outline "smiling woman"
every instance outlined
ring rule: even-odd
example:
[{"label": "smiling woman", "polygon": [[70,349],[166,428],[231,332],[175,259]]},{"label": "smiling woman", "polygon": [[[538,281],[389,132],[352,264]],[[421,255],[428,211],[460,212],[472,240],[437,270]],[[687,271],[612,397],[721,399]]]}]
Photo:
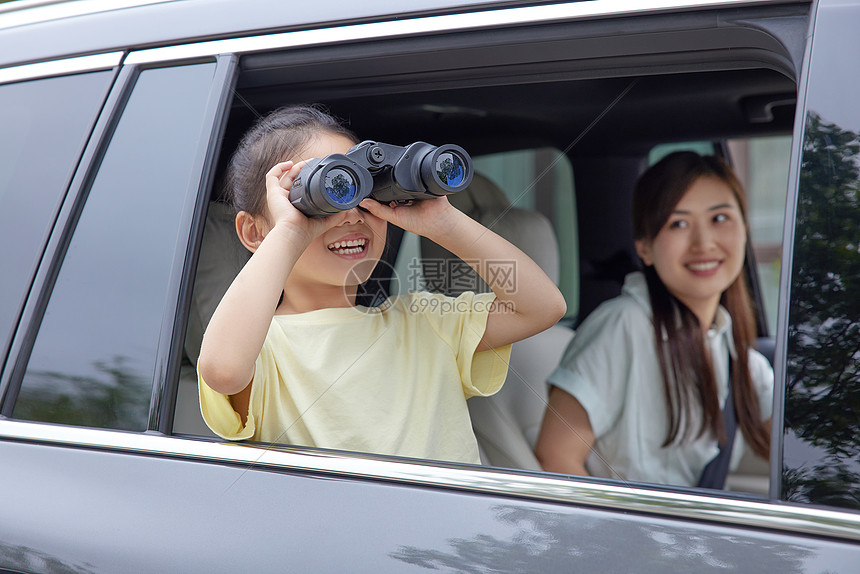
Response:
[{"label": "smiling woman", "polygon": [[[747,442],[758,456],[767,457],[769,445],[765,421],[768,417],[774,376],[766,360],[751,347],[754,340],[752,307],[742,274],[747,233],[744,191],[726,162],[712,156],[703,157],[693,152],[675,152],[662,160],[641,176],[633,195],[634,239],[646,270],[628,275],[621,297],[603,304],[583,324],[549,381],[554,387],[536,451],[543,466],[549,470],[641,481],[723,488],[734,442],[734,412]],[[726,461],[719,472],[705,471],[712,460]],[[626,357],[619,367],[617,357]]]}]

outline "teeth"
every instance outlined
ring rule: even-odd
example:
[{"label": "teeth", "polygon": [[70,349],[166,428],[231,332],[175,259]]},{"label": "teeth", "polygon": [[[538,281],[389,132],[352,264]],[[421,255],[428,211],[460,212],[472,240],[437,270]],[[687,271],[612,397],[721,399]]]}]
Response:
[{"label": "teeth", "polygon": [[328,245],[328,249],[336,249],[348,247],[354,247],[363,246],[367,243],[365,239],[354,239],[356,240],[343,241],[339,241]]},{"label": "teeth", "polygon": [[719,262],[705,262],[701,263],[692,263],[687,265],[691,270],[698,271],[705,271],[710,270],[716,268],[719,264]]},{"label": "teeth", "polygon": [[353,239],[355,240],[339,241],[327,245],[328,249],[338,254],[352,254],[361,252],[366,244],[366,239]]}]

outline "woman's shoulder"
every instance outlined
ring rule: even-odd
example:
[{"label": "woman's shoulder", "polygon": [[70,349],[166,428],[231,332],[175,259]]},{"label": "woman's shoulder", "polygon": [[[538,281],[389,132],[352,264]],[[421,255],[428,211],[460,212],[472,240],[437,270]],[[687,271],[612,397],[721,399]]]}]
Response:
[{"label": "woman's shoulder", "polygon": [[617,296],[603,302],[591,312],[578,329],[578,333],[584,329],[613,326],[624,328],[643,326],[651,330],[651,310],[647,290],[641,273],[634,273],[627,276],[621,293]]}]

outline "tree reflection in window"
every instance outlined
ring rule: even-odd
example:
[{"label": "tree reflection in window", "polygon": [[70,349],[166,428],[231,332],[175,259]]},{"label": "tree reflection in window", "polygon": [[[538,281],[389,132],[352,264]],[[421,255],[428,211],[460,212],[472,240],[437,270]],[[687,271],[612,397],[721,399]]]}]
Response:
[{"label": "tree reflection in window", "polygon": [[860,508],[860,341],[860,174],[860,136],[825,120],[815,113],[810,113],[807,122],[803,150],[793,264],[787,354],[787,383],[785,408],[786,450],[783,474],[783,499],[854,508]]},{"label": "tree reflection in window", "polygon": [[151,389],[149,381],[135,375],[124,357],[114,357],[110,363],[98,362],[93,367],[98,374],[93,376],[73,375],[59,371],[28,371],[28,386],[22,390],[21,399],[15,411],[16,418],[113,429],[138,430],[146,427],[148,416]]}]

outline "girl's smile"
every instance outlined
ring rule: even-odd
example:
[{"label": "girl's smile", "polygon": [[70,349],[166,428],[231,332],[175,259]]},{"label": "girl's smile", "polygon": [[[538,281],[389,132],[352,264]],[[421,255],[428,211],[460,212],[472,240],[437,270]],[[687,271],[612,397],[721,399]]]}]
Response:
[{"label": "girl's smile", "polygon": [[366,256],[370,241],[368,237],[360,233],[352,233],[343,237],[338,240],[328,244],[327,247],[333,254],[346,259],[360,259]]}]

